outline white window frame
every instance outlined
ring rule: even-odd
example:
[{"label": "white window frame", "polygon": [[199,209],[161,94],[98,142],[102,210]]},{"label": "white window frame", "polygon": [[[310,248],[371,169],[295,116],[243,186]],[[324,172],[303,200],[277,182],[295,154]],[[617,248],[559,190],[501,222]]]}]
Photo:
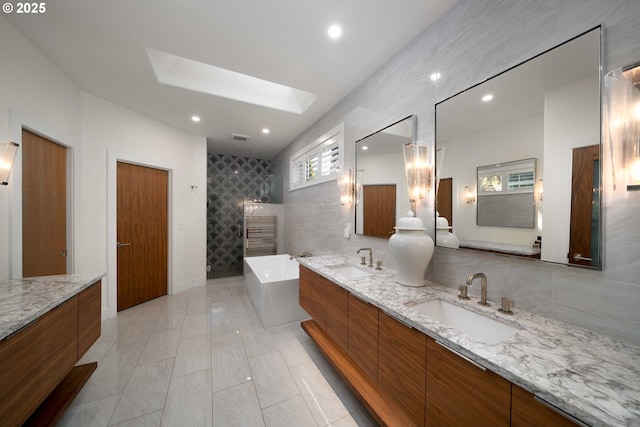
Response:
[{"label": "white window frame", "polygon": [[[344,164],[344,123],[341,123],[301,150],[290,157],[289,172],[290,179],[289,184],[289,191],[292,191],[331,181],[336,179],[335,168],[343,168]],[[315,159],[316,164],[315,173],[311,173],[309,169],[311,163],[311,159]]]}]

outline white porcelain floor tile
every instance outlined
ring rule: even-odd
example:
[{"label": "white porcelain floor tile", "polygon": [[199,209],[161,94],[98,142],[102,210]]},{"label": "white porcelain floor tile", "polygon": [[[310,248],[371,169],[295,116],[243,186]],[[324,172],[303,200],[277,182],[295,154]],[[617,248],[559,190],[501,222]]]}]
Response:
[{"label": "white porcelain floor tile", "polygon": [[139,358],[140,353],[135,352],[117,354],[103,358],[94,372],[76,398],[75,402],[88,402],[123,393]]},{"label": "white porcelain floor tile", "polygon": [[152,332],[141,354],[138,364],[143,364],[162,360],[175,358],[181,334],[180,329],[172,329]]},{"label": "white porcelain floor tile", "polygon": [[250,357],[264,353],[274,351],[279,349],[271,334],[264,329],[260,330],[252,330],[248,331],[242,330],[242,337],[246,350],[248,356]]},{"label": "white porcelain floor tile", "polygon": [[300,394],[300,392],[294,380],[281,355],[278,351],[275,351],[248,358],[253,375],[254,381],[261,407],[264,408],[286,400]]},{"label": "white porcelain floor tile", "polygon": [[230,344],[242,342],[242,336],[236,319],[234,318],[222,318],[212,319],[210,324],[211,330],[211,342],[213,348],[226,346]]},{"label": "white porcelain floor tile", "polygon": [[246,383],[214,393],[213,398],[213,413],[214,425],[217,427],[234,427],[238,426],[247,427],[260,427],[264,426],[263,416],[262,415],[253,382],[246,382]]},{"label": "white porcelain floor tile", "polygon": [[224,347],[214,348],[212,351],[212,390],[215,392],[244,383],[252,379],[252,375],[247,356],[243,343],[236,343]]},{"label": "white porcelain floor tile", "polygon": [[162,425],[168,427],[209,427],[213,426],[212,411],[211,372],[207,371],[200,371],[193,374],[172,378],[170,385],[162,421]]},{"label": "white porcelain floor tile", "polygon": [[299,395],[288,400],[264,409],[263,412],[266,427],[288,427],[292,426],[301,427],[317,427],[316,423],[304,399]]},{"label": "white porcelain floor tile", "polygon": [[126,388],[120,399],[109,424],[116,424],[123,421],[132,419],[164,408],[166,398],[173,368],[173,359],[169,359],[158,362],[150,363],[136,367]]},{"label": "white porcelain floor tile", "polygon": [[264,329],[249,298],[243,278],[225,278],[209,281],[207,286],[191,289],[177,295],[169,295],[120,312],[117,317],[103,322],[102,336],[87,353],[87,359],[98,360],[98,367],[65,415],[60,426],[99,426],[116,425],[121,427],[196,426],[285,426],[330,425],[339,427],[370,426],[376,425],[308,336],[297,322]]},{"label": "white porcelain floor tile", "polygon": [[183,339],[178,346],[173,375],[176,377],[184,375],[211,368],[211,349],[210,336],[207,334],[193,338]]},{"label": "white porcelain floor tile", "polygon": [[85,403],[78,403],[77,400],[71,405],[58,423],[58,427],[106,427],[119,399],[119,395],[115,395]]},{"label": "white porcelain floor tile", "polygon": [[210,325],[208,315],[205,311],[201,313],[192,314],[188,313],[185,318],[182,330],[182,338],[191,338],[209,334],[210,332]]},{"label": "white porcelain floor tile", "polygon": [[159,410],[130,420],[125,421],[121,423],[115,424],[114,427],[160,427],[162,418],[163,411]]},{"label": "white porcelain floor tile", "polygon": [[308,363],[291,368],[291,372],[312,414],[318,425],[325,426],[342,418],[348,415],[355,407],[353,400],[345,399],[341,396],[340,389],[336,390],[324,377],[313,361]]}]

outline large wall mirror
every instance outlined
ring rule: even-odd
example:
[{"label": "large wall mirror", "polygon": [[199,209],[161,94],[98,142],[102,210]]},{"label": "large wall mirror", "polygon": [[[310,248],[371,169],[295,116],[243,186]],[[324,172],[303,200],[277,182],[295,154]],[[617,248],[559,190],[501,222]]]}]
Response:
[{"label": "large wall mirror", "polygon": [[495,252],[553,262],[601,269],[601,210],[600,193],[601,171],[600,163],[601,143],[601,27],[596,27],[550,50],[441,102],[436,105],[436,150],[444,154],[436,158],[436,174],[439,182],[435,209],[444,211],[452,231],[458,238],[460,248]]},{"label": "large wall mirror", "polygon": [[355,145],[356,149],[356,178],[357,198],[355,218],[355,226],[356,234],[388,239],[393,233],[397,219],[404,216],[411,208],[408,194],[403,155],[403,145],[416,141],[416,116],[409,116],[385,127],[357,141]]}]

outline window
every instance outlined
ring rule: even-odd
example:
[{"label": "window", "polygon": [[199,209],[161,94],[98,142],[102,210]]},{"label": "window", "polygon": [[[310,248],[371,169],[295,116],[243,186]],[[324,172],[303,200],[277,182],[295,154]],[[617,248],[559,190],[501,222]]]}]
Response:
[{"label": "window", "polygon": [[344,148],[344,124],[342,123],[294,155],[290,159],[290,191],[302,188],[336,179],[335,172],[338,167],[342,167],[343,163],[343,159],[342,155]]},{"label": "window", "polygon": [[526,193],[533,192],[535,188],[535,179],[536,159],[521,160],[486,166],[477,167],[478,191],[478,195],[512,194],[515,193]]}]

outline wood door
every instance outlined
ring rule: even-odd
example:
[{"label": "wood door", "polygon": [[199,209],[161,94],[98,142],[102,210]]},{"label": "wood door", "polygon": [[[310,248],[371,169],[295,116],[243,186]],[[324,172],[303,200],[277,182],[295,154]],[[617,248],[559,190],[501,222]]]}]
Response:
[{"label": "wood door", "polygon": [[22,205],[23,227],[22,231],[23,257],[22,276],[27,277],[66,274],[67,255],[66,228],[66,148],[23,129],[22,136]]},{"label": "wood door", "polygon": [[448,220],[449,226],[453,227],[452,202],[452,178],[442,178],[439,182],[436,205],[436,209],[440,217],[444,217]]},{"label": "wood door", "polygon": [[599,173],[599,155],[600,149],[598,145],[573,149],[572,178],[570,235],[569,250],[569,263],[578,265],[597,266],[598,260],[597,240],[599,225],[599,184],[597,180]]},{"label": "wood door", "polygon": [[388,239],[394,231],[396,215],[396,184],[388,185],[367,185],[363,186],[363,232],[365,236],[378,237]]},{"label": "wood door", "polygon": [[168,236],[168,171],[118,162],[117,167],[117,239],[118,243],[117,266],[117,307],[118,311],[167,294]]}]

